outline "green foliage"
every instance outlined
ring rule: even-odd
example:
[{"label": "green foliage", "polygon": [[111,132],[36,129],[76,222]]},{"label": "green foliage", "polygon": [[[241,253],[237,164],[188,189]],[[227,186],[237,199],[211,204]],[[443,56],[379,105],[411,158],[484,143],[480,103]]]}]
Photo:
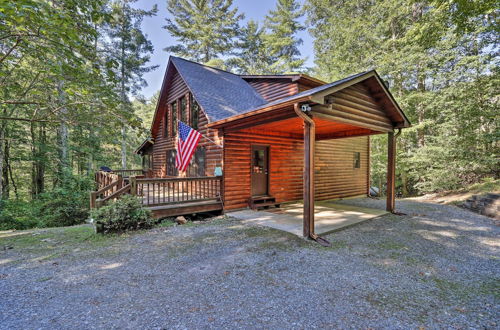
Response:
[{"label": "green foliage", "polygon": [[235,39],[238,35],[240,29],[239,22],[244,18],[243,14],[238,13],[238,8],[231,9],[234,0],[167,0],[167,9],[173,18],[167,19],[167,23],[164,28],[177,40],[177,44],[167,47],[165,50],[179,56],[199,62],[207,62],[215,58],[226,55],[233,50],[235,43]]},{"label": "green foliage", "polygon": [[[495,20],[495,1],[450,1],[432,0],[424,1],[402,0],[375,2],[356,0],[345,2],[333,2],[325,0],[309,0],[307,4],[308,20],[311,25],[310,31],[314,38],[316,73],[326,80],[334,80],[359,72],[375,68],[389,85],[392,92],[412,123],[412,128],[404,130],[398,141],[397,185],[399,194],[408,195],[443,190],[457,189],[488,176],[500,176],[498,157],[500,152],[498,114],[499,107],[497,93],[499,82],[498,57],[498,26]],[[385,181],[386,151],[386,138],[374,137],[372,141],[372,178],[375,185],[382,186]]]},{"label": "green foliage", "polygon": [[154,222],[151,217],[151,212],[148,210],[143,208],[139,199],[133,196],[127,195],[114,202],[92,211],[91,216],[95,220],[96,231],[103,233],[122,232],[130,230],[134,230],[151,228],[153,226]]},{"label": "green foliage", "polygon": [[[257,21],[250,20],[244,27],[240,27],[240,22],[245,16],[238,13],[238,8],[231,9],[233,0],[168,0],[167,7],[173,18],[168,20],[165,29],[179,42],[166,48],[168,52],[224,70],[232,70],[241,74],[275,74],[289,72],[295,72],[301,69],[305,61],[300,55],[299,47],[303,41],[295,35],[306,28],[298,21],[304,14],[300,4],[295,0],[279,0],[275,9],[270,11],[266,17],[264,26],[260,27]],[[229,55],[234,55],[226,59],[221,59]]]},{"label": "green foliage", "polygon": [[265,19],[265,24],[267,31],[263,36],[264,45],[266,51],[272,59],[272,63],[269,68],[269,73],[276,73],[295,72],[303,66],[305,59],[300,58],[300,52],[298,48],[302,43],[302,39],[296,37],[297,32],[304,30],[305,28],[298,20],[304,13],[299,3],[295,0],[277,0],[276,10],[271,10]]},{"label": "green foliage", "polygon": [[0,230],[8,230],[13,229],[20,230],[32,228],[36,227],[40,227],[40,222],[34,213],[35,208],[33,204],[18,200],[0,200]]},{"label": "green foliage", "polygon": [[157,68],[159,66],[147,66],[154,49],[152,43],[142,31],[141,26],[144,17],[150,17],[156,15],[158,6],[154,5],[152,9],[147,11],[133,8],[130,4],[138,0],[113,0],[110,5],[110,16],[111,18],[105,27],[109,40],[106,46],[108,59],[116,64],[114,70],[114,74],[119,80],[117,87],[122,98],[130,93],[135,94],[143,87],[147,86],[146,81],[142,78],[144,74]]},{"label": "green foliage", "polygon": [[84,223],[88,218],[89,214],[88,205],[89,192],[93,187],[93,182],[89,177],[68,176],[68,179],[51,191],[40,195],[38,202],[39,204],[37,212],[40,223],[47,227],[70,226]]},{"label": "green foliage", "polygon": [[23,229],[49,227],[70,226],[84,223],[89,214],[88,207],[88,193],[93,185],[92,180],[87,177],[82,177],[67,175],[67,180],[49,192],[46,192],[39,195],[34,200],[28,201],[21,199],[4,200],[0,202],[0,230],[15,229]]},{"label": "green foliage", "polygon": [[[138,102],[133,105],[122,100],[145,86],[142,74],[155,68],[147,65],[152,46],[140,29],[142,17],[155,14],[155,7],[150,11],[132,9],[130,0],[78,0],[48,1],[20,0],[16,1],[0,1],[0,32],[2,39],[0,46],[0,131],[0,200],[17,198],[16,203],[20,205],[31,200],[36,204],[52,194],[64,202],[65,187],[63,183],[74,175],[86,176],[102,165],[120,169],[120,128],[125,125],[128,129],[125,143],[127,151],[131,153],[145,136],[144,127],[151,124],[142,122],[138,116],[146,117],[144,111],[152,111],[149,104],[142,109]],[[141,163],[139,157],[133,155],[128,165],[137,166]],[[69,196],[69,200],[79,200],[78,196]]]},{"label": "green foliage", "polygon": [[249,20],[246,26],[242,28],[239,40],[237,44],[238,51],[237,56],[229,59],[227,61],[228,66],[238,73],[243,74],[269,74],[270,72],[269,68],[272,63],[272,57],[266,52],[263,37],[265,31],[255,20]]},{"label": "green foliage", "polygon": [[[134,8],[130,5],[138,0],[113,0],[110,5],[110,19],[105,26],[107,37],[105,43],[107,57],[111,62],[116,63],[113,72],[119,82],[116,86],[116,91],[120,96],[121,106],[126,114],[135,120],[129,120],[129,125],[136,128],[141,124],[134,115],[128,96],[131,94],[136,95],[141,88],[147,86],[146,82],[143,78],[144,74],[157,68],[158,66],[148,66],[150,55],[154,50],[151,42],[141,30],[141,24],[144,18],[156,15],[157,11],[156,4],[150,11]],[[127,148],[128,127],[127,122],[124,122],[121,131],[121,167],[124,169],[128,168],[127,156],[129,148]]]}]

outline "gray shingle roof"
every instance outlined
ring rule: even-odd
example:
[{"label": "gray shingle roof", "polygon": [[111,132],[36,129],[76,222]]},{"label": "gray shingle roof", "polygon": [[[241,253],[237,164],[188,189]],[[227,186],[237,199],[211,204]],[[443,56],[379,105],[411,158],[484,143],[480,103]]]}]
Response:
[{"label": "gray shingle roof", "polygon": [[309,96],[327,89],[344,83],[373,71],[371,70],[355,74],[337,81],[319,86],[299,93],[282,98],[276,100],[265,104],[259,105],[255,107],[247,109],[241,113],[251,112],[252,111],[271,106],[301,98],[305,96]]},{"label": "gray shingle roof", "polygon": [[237,75],[180,58],[172,56],[171,59],[177,70],[188,86],[194,97],[207,114],[211,121],[215,121],[223,119],[246,112],[248,110],[258,106],[267,103],[247,82]]}]

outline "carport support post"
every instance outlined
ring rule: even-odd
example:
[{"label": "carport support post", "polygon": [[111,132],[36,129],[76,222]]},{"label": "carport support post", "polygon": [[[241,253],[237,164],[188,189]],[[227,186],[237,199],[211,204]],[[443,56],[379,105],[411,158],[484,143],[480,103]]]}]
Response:
[{"label": "carport support post", "polygon": [[314,233],[314,160],[315,138],[315,129],[314,125],[304,120],[304,178],[303,197],[304,201],[303,222],[303,237],[311,237]]},{"label": "carport support post", "polygon": [[394,132],[388,132],[388,153],[387,176],[387,193],[386,210],[390,212],[394,212],[395,206],[395,169],[396,147],[396,140]]}]

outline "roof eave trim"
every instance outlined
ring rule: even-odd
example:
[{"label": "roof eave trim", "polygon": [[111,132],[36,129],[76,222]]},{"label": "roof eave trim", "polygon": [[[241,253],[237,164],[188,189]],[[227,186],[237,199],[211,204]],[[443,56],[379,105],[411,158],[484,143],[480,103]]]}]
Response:
[{"label": "roof eave trim", "polygon": [[259,108],[242,114],[233,116],[228,118],[213,122],[207,125],[208,128],[219,129],[224,127],[229,126],[234,122],[241,119],[268,112],[285,107],[286,106],[293,105],[294,103],[298,103],[312,100],[311,99],[310,96],[306,96],[291,100],[289,100],[284,102],[271,105],[271,106]]},{"label": "roof eave trim", "polygon": [[160,90],[160,92],[154,114],[153,119],[151,123],[150,132],[152,136],[153,134],[154,124],[155,124],[159,110],[162,99],[163,93],[164,93],[164,89],[166,82],[166,80],[170,66],[172,62],[171,57],[169,57],[169,58],[165,72]]},{"label": "roof eave trim", "polygon": [[379,83],[382,87],[384,91],[395,108],[402,117],[404,120],[404,122],[403,126],[399,125],[396,126],[396,128],[406,128],[411,127],[411,123],[404,112],[402,110],[390,91],[389,90],[384,83],[376,71],[374,69],[375,77]]},{"label": "roof eave trim", "polygon": [[134,152],[135,154],[139,154],[142,149],[148,144],[154,145],[154,139],[150,138],[147,138]]},{"label": "roof eave trim", "polygon": [[407,128],[411,126],[411,124],[406,116],[376,71],[377,70],[371,70],[353,79],[347,81],[338,85],[334,86],[313,94],[311,96],[312,101],[319,104],[324,104],[324,97],[328,95],[336,92],[361,82],[369,78],[374,77],[380,85],[387,96],[393,105],[396,110],[400,115],[403,119],[404,122],[402,126],[399,122],[395,127],[400,128]]}]

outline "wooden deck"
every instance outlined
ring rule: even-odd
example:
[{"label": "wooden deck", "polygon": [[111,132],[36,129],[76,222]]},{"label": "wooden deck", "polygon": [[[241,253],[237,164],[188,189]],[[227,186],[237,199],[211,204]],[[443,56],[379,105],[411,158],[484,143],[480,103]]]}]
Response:
[{"label": "wooden deck", "polygon": [[223,211],[223,207],[221,201],[216,199],[211,200],[199,201],[192,202],[188,202],[172,204],[166,204],[158,206],[146,207],[153,212],[153,217],[159,218],[191,214],[207,212]]},{"label": "wooden deck", "polygon": [[125,178],[116,174],[98,173],[96,176],[96,185],[99,189],[91,194],[90,208],[102,206],[109,201],[118,199],[125,194],[130,194],[139,197],[143,205],[152,211],[155,218],[216,211],[223,211],[222,192],[222,177],[172,178],[145,178],[142,176],[132,176]]}]

